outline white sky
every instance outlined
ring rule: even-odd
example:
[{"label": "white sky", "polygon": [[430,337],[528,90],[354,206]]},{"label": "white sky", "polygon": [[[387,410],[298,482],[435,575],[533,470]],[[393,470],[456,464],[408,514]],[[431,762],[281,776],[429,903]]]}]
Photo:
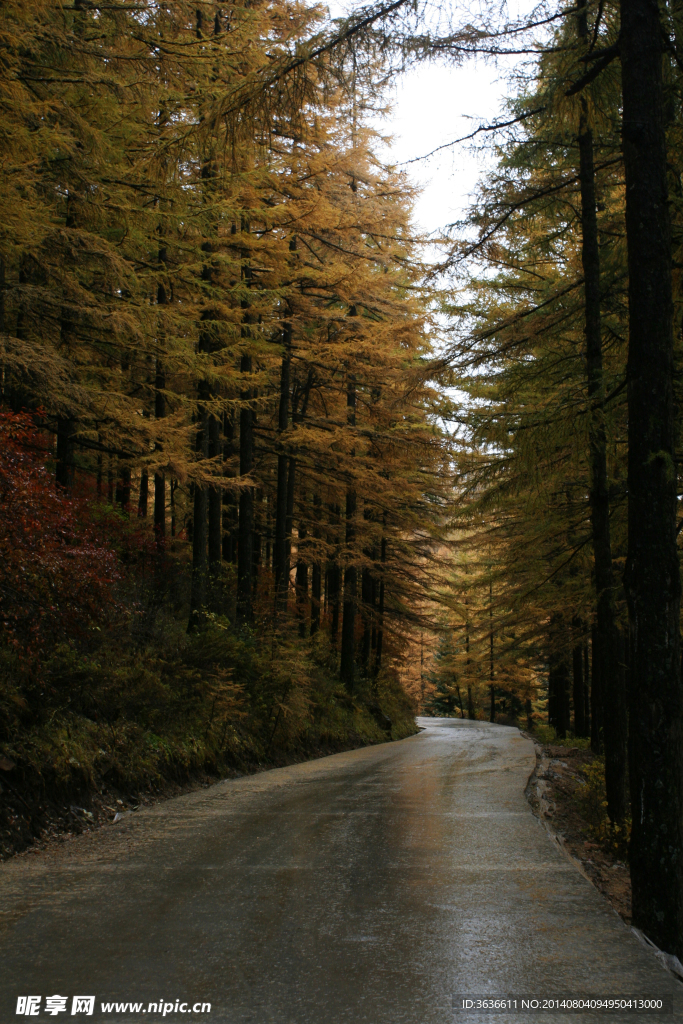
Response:
[{"label": "white sky", "polygon": [[[407,73],[397,81],[392,113],[380,123],[381,133],[394,136],[390,151],[380,154],[387,163],[399,163],[425,155],[442,144],[469,134],[481,123],[489,123],[502,112],[506,93],[503,71],[485,63],[471,61],[459,68],[425,64]],[[460,218],[466,209],[478,178],[486,168],[486,157],[472,151],[471,143],[464,143],[441,151],[433,157],[404,167],[412,181],[424,189],[415,209],[415,224],[421,229],[432,232]]]},{"label": "white sky", "polygon": [[[399,163],[423,156],[444,143],[467,135],[482,123],[489,123],[505,112],[505,101],[510,89],[505,74],[512,70],[518,58],[510,57],[502,60],[498,66],[479,60],[467,60],[460,68],[434,64],[422,64],[396,79],[392,114],[377,125],[383,135],[393,135],[393,143],[389,152],[377,154],[387,163]],[[486,156],[473,152],[472,143],[466,143],[443,150],[429,159],[404,167],[413,182],[424,190],[417,203],[414,217],[417,228],[433,232],[461,218],[467,208],[478,179],[486,168]],[[501,0],[500,7],[510,19],[522,19],[530,14],[538,0]],[[362,0],[327,0],[331,18],[349,14]],[[460,6],[465,15],[471,7],[476,7],[476,0],[445,0],[455,9]]]}]

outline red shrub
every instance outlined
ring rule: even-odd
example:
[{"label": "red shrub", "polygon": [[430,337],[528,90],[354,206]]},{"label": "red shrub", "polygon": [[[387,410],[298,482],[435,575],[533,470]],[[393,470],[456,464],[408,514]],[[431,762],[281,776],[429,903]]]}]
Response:
[{"label": "red shrub", "polygon": [[104,621],[113,610],[113,585],[119,577],[117,556],[102,538],[90,519],[88,502],[59,492],[45,464],[47,454],[42,437],[29,414],[0,410],[0,639],[31,661],[46,654],[56,643],[78,637]]}]

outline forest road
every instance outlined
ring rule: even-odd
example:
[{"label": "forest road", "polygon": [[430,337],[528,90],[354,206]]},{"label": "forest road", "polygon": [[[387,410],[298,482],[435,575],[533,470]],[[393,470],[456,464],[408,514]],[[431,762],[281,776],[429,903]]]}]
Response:
[{"label": "forest road", "polygon": [[[194,1021],[219,1024],[476,1024],[480,1022],[683,1021],[683,987],[668,974],[554,844],[527,804],[523,790],[535,762],[533,746],[514,728],[442,719],[420,719],[423,731],[415,737],[233,780],[129,814],[118,823],[68,841],[47,852],[23,856],[0,866],[0,1021],[4,1024],[21,1020]],[[674,1015],[654,1016],[644,1013],[468,1012],[453,1009],[453,995],[664,997],[673,993]],[[18,996],[41,995],[39,1016],[16,1015]],[[72,1014],[73,996],[95,996],[94,1011]],[[47,1015],[46,996],[68,997],[65,1011]],[[129,1005],[102,1011],[103,1002]]]}]

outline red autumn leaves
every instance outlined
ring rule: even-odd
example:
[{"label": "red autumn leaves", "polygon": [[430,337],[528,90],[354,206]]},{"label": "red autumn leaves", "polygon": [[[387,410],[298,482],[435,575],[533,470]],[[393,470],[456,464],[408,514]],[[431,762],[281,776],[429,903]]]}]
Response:
[{"label": "red autumn leaves", "polygon": [[85,499],[66,495],[55,486],[54,475],[46,466],[50,456],[46,435],[37,429],[31,414],[4,411],[0,412],[0,634],[22,659],[37,662],[58,643],[74,639],[102,625],[114,607],[114,585],[119,576],[116,554],[101,536],[93,520],[92,507]]}]

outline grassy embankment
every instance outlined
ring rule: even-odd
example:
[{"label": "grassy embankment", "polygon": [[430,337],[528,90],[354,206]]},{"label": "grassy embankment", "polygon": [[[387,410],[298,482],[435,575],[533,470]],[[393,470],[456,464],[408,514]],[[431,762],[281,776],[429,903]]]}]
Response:
[{"label": "grassy embankment", "polygon": [[[0,424],[0,742],[0,858],[14,853],[50,832],[87,828],[118,810],[180,786],[406,736],[416,731],[413,706],[390,666],[374,674],[370,662],[350,689],[339,682],[337,645],[324,615],[315,636],[293,607],[273,618],[272,569],[261,565],[256,578],[251,625],[236,626],[234,566],[227,564],[208,583],[208,600],[195,631],[188,634],[193,548],[183,528],[158,551],[150,521],[85,493],[80,497],[57,490],[41,446],[44,442],[29,417],[6,414]],[[399,655],[384,632],[385,667]]]},{"label": "grassy embankment", "polygon": [[2,808],[0,819],[0,855],[5,856],[25,847],[62,819],[65,828],[80,831],[100,809],[140,803],[149,794],[169,792],[169,782],[176,785],[303,760],[350,748],[401,738],[416,732],[412,705],[392,673],[384,673],[376,680],[360,680],[351,695],[338,681],[326,634],[306,641],[263,636],[256,630],[235,631],[225,619],[214,619],[199,633],[187,637],[179,621],[174,635],[166,630],[164,650],[150,643],[143,649],[104,642],[96,650],[84,651],[67,642],[59,644],[38,675],[23,671],[19,658],[5,650],[0,661],[0,707],[5,726],[0,748]]}]

